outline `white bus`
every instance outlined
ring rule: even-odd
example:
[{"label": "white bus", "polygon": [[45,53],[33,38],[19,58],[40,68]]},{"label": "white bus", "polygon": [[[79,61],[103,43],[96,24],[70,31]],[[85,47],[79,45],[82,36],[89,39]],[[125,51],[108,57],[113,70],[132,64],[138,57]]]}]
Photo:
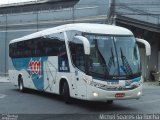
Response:
[{"label": "white bus", "polygon": [[75,24],[69,24],[45,30],[25,36],[24,37],[12,40],[9,45],[9,54],[11,59],[9,73],[9,77],[11,81],[14,85],[19,86],[19,90],[23,92],[27,88],[52,93],[59,94],[64,97],[65,102],[69,102],[71,98],[76,98],[91,101],[105,101],[111,103],[115,100],[120,99],[138,99],[142,94],[142,82],[143,82],[141,73],[140,58],[139,51],[137,45],[137,41],[145,44],[146,48],[146,54],[150,56],[150,45],[144,40],[135,38],[132,32],[125,28],[109,25],[98,24],[80,23]]}]

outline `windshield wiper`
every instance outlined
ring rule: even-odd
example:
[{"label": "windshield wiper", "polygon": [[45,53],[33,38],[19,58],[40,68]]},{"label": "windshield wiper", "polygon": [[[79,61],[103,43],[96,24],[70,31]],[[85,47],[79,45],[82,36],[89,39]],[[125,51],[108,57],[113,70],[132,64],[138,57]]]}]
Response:
[{"label": "windshield wiper", "polygon": [[121,48],[120,47],[121,57],[123,65],[124,68],[125,66],[125,69],[123,69],[128,75],[132,75],[133,73],[131,68],[126,57],[123,55],[123,52]]},{"label": "windshield wiper", "polygon": [[113,51],[112,47],[111,49],[111,55],[112,55],[109,60],[108,65],[108,71],[109,73],[112,66],[112,62],[115,67],[115,64]]}]

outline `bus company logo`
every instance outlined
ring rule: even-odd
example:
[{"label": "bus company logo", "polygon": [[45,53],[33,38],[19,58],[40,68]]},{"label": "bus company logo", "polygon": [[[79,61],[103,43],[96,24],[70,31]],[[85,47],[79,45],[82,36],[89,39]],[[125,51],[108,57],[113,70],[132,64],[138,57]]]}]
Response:
[{"label": "bus company logo", "polygon": [[31,59],[29,63],[30,76],[31,75],[37,74],[35,75],[41,76],[41,58],[37,61],[35,61]]},{"label": "bus company logo", "polygon": [[60,71],[68,71],[68,67],[66,66],[66,62],[64,61],[63,60],[60,68]]}]

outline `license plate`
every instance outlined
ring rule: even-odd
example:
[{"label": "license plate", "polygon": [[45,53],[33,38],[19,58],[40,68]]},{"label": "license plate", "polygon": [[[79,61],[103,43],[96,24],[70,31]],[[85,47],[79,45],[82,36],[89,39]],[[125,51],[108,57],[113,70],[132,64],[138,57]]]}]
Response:
[{"label": "license plate", "polygon": [[116,93],[115,96],[116,98],[120,98],[125,96],[125,93]]}]

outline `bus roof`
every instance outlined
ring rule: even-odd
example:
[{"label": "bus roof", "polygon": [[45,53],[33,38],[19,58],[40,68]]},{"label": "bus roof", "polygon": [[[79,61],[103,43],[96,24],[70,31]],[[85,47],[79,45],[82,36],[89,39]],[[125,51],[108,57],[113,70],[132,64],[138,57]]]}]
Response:
[{"label": "bus roof", "polygon": [[117,26],[112,25],[100,24],[83,23],[77,23],[73,24],[69,24],[63,25],[56,27],[40,31],[23,37],[16,39],[15,39],[9,42],[11,43],[27,40],[43,36],[48,35],[55,33],[67,31],[74,30],[83,32],[92,33],[100,34],[113,35],[133,35],[133,33],[129,30],[125,28]]}]

